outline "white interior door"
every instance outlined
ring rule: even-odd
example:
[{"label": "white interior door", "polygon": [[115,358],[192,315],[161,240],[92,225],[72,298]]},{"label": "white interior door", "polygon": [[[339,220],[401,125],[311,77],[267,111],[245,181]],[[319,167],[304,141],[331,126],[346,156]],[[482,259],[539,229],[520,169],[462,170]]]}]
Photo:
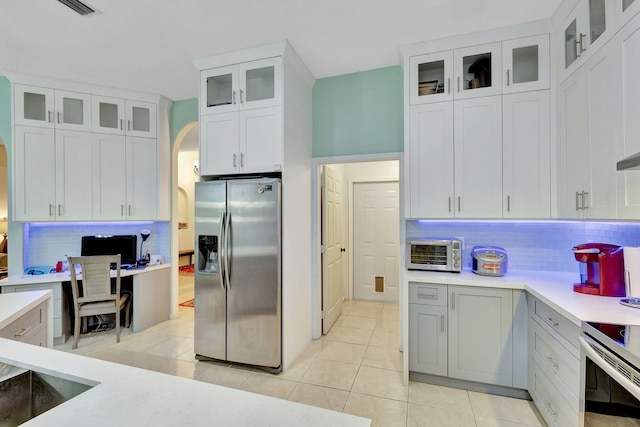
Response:
[{"label": "white interior door", "polygon": [[344,270],[343,258],[346,241],[343,235],[344,213],[345,205],[344,201],[343,178],[337,170],[324,165],[323,209],[322,243],[325,249],[322,259],[323,278],[322,301],[322,309],[324,316],[322,323],[323,334],[326,334],[342,312],[342,302],[346,294],[346,281],[343,274]]},{"label": "white interior door", "polygon": [[354,299],[397,303],[399,296],[398,278],[399,270],[398,250],[399,240],[399,198],[398,181],[389,182],[355,183],[353,188],[354,210],[353,216],[354,272]]}]

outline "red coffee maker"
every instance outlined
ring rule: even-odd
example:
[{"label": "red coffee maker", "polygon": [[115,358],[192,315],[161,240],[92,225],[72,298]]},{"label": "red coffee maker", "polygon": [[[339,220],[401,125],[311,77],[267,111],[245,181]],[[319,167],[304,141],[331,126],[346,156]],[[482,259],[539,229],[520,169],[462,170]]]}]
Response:
[{"label": "red coffee maker", "polygon": [[573,285],[573,291],[592,295],[609,296],[625,296],[623,247],[615,245],[599,243],[588,243],[576,246],[572,250],[576,259],[580,264],[580,275],[581,283],[577,283]]}]

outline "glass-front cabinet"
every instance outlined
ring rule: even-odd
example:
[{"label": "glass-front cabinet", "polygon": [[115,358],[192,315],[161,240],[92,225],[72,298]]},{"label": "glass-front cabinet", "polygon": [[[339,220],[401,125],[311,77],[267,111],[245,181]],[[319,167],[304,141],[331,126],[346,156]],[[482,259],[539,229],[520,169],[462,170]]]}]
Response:
[{"label": "glass-front cabinet", "polygon": [[70,130],[91,131],[91,96],[88,94],[50,89],[34,86],[15,84],[15,121],[16,125],[23,125]]},{"label": "glass-front cabinet", "polygon": [[616,31],[621,28],[633,17],[640,12],[640,0],[613,0],[613,6],[614,10],[613,12],[615,19]]},{"label": "glass-front cabinet", "polygon": [[562,63],[562,78],[568,77],[582,62],[584,58],[594,53],[599,47],[603,45],[613,32],[612,25],[612,12],[608,9],[610,3],[606,0],[581,0],[562,25],[563,54]]},{"label": "glass-front cabinet", "polygon": [[501,90],[501,43],[497,42],[454,50],[454,89],[454,98],[459,99],[500,94]]},{"label": "glass-front cabinet", "polygon": [[411,89],[410,98],[410,104],[415,105],[430,102],[435,102],[453,99],[452,85],[453,67],[453,51],[445,51],[410,58],[410,85]]},{"label": "glass-front cabinet", "polygon": [[254,61],[202,71],[201,81],[200,114],[213,114],[255,108],[275,106],[282,103],[282,71],[281,63],[282,59],[278,57]]},{"label": "glass-front cabinet", "polygon": [[502,42],[502,55],[503,93],[511,93],[544,89],[549,89],[549,38],[548,34],[536,35],[538,36],[526,37]]},{"label": "glass-front cabinet", "polygon": [[93,123],[92,128],[94,132],[121,135],[155,138],[156,134],[157,113],[155,104],[149,103],[102,96],[92,96],[93,112]]}]

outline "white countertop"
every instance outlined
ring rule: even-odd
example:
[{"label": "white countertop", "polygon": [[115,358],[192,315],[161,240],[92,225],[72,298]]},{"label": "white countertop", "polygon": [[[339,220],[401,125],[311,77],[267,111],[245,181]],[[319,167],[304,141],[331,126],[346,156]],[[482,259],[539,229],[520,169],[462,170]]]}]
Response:
[{"label": "white countertop", "polygon": [[[31,426],[111,426],[115,425],[134,426],[176,426],[180,425],[197,426],[301,426],[310,427],[319,426],[370,427],[370,420],[363,418],[284,400],[179,377],[113,363],[83,356],[0,338],[0,361],[23,368],[39,371],[94,386],[89,390],[48,411],[25,424]],[[18,313],[26,312],[29,306],[49,297],[52,291],[37,291],[13,294],[0,294],[0,328]]]},{"label": "white countertop", "polygon": [[18,293],[0,294],[0,329],[2,329],[30,310],[53,296],[53,292],[50,290],[40,290],[36,291],[24,292]]},{"label": "white countertop", "polygon": [[573,284],[578,281],[578,273],[531,271],[518,271],[508,272],[504,277],[490,277],[477,275],[468,270],[458,273],[452,273],[417,271],[410,270],[405,272],[405,280],[410,281],[457,285],[505,288],[525,290],[541,300],[555,310],[580,327],[582,321],[586,321],[630,325],[640,325],[640,309],[624,306],[619,303],[621,297],[603,297],[578,293],[573,291]]},{"label": "white countertop", "polygon": [[[71,281],[70,272],[66,272],[35,275],[19,274],[10,276],[1,280],[0,281],[0,286],[15,285],[20,285],[57,282]],[[147,267],[140,269],[121,269],[121,277],[131,276],[157,270],[170,268],[170,264],[161,264],[157,265],[148,265]],[[115,276],[115,271],[110,272],[114,278]]]}]

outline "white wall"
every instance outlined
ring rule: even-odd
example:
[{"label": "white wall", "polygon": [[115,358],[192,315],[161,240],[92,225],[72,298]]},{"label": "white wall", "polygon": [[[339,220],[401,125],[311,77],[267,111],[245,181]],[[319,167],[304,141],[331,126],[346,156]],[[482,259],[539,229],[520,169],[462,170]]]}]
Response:
[{"label": "white wall", "polygon": [[184,197],[178,195],[179,209],[179,222],[186,222],[188,228],[178,229],[179,250],[190,249],[194,249],[194,197],[195,183],[199,178],[193,171],[193,162],[198,159],[198,151],[187,151],[178,153],[178,186],[180,191]]}]

